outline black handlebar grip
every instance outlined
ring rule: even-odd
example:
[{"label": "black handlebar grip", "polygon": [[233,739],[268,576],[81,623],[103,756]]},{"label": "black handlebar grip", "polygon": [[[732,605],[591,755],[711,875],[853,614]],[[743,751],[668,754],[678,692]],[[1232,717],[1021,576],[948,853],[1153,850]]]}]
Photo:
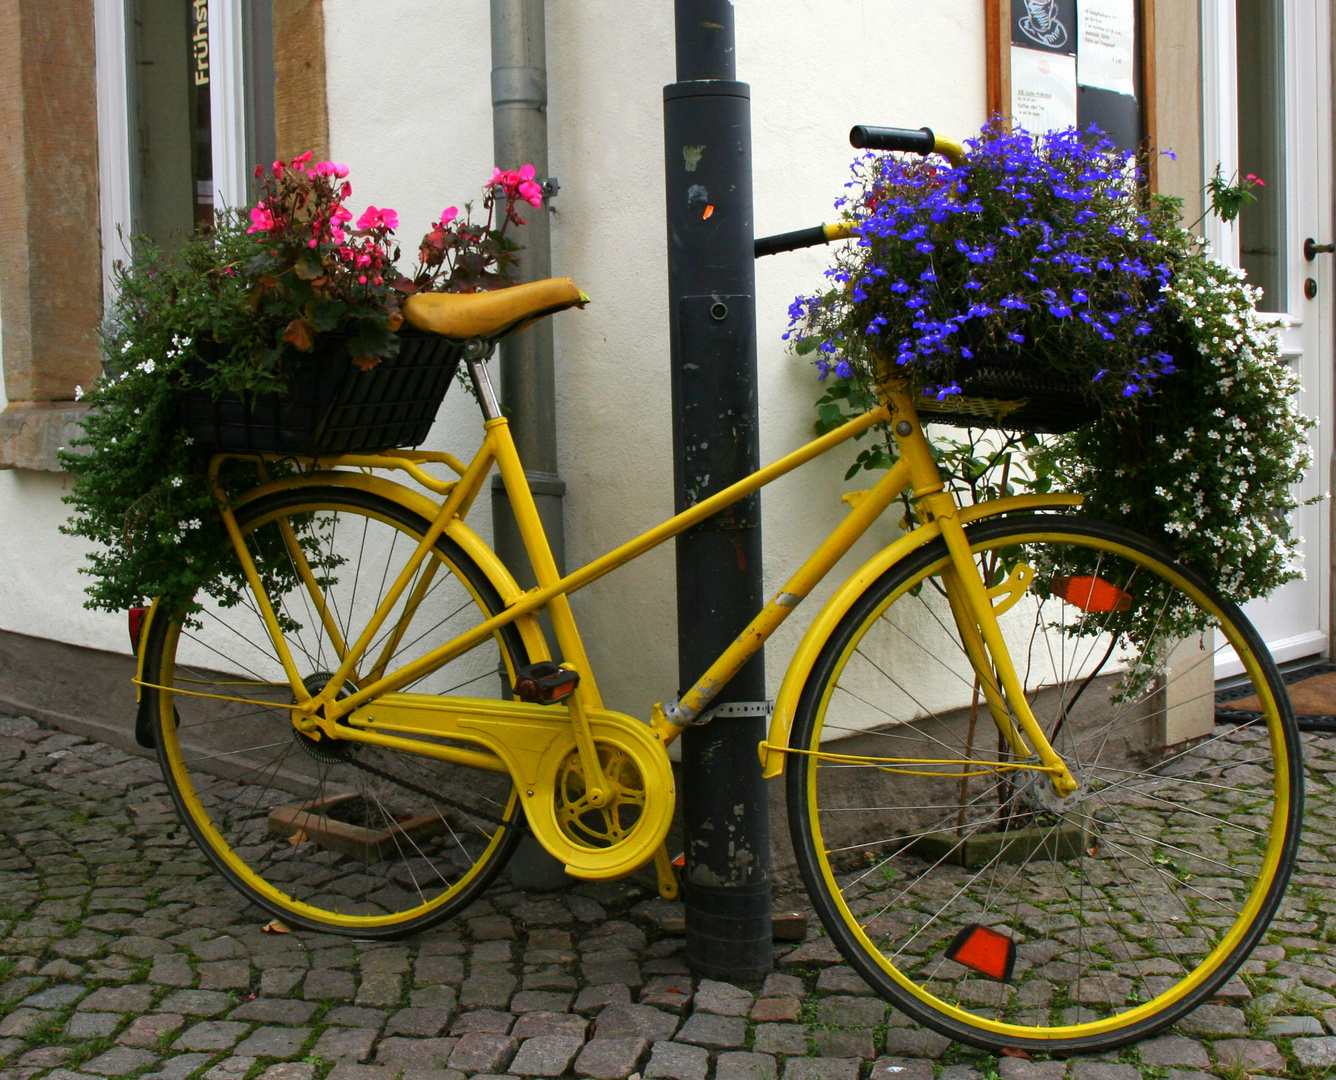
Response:
[{"label": "black handlebar grip", "polygon": [[850,132],[850,143],[854,148],[893,151],[914,152],[925,156],[933,152],[935,144],[935,135],[928,126],[917,130],[859,125],[852,128]]},{"label": "black handlebar grip", "polygon": [[823,225],[810,228],[756,239],[754,243],[754,253],[757,258],[773,254],[824,244],[831,241]]}]

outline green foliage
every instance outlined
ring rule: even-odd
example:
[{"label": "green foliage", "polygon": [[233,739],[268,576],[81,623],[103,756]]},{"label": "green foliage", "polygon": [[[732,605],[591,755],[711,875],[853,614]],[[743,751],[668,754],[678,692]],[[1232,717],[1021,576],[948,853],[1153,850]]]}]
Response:
[{"label": "green foliage", "polygon": [[1240,181],[1236,172],[1233,182],[1225,180],[1217,163],[1214,175],[1207,183],[1206,190],[1209,195],[1210,211],[1225,223],[1233,222],[1246,206],[1256,201],[1256,196],[1253,189],[1258,186],[1265,186],[1265,182],[1252,174],[1248,174]]}]

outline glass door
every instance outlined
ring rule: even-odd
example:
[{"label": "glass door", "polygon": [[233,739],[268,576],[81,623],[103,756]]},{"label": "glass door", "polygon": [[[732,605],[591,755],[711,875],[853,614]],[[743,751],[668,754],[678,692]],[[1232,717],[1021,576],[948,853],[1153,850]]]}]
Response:
[{"label": "glass door", "polygon": [[[1311,439],[1315,462],[1298,495],[1305,500],[1329,491],[1331,406],[1331,312],[1336,280],[1329,254],[1309,262],[1303,251],[1307,237],[1331,242],[1331,98],[1328,7],[1317,0],[1209,0],[1203,5],[1205,166],[1208,174],[1218,161],[1225,176],[1254,174],[1262,180],[1255,203],[1245,208],[1233,227],[1208,218],[1205,229],[1217,259],[1245,268],[1250,282],[1264,290],[1260,307],[1285,323],[1280,333],[1283,354],[1299,373],[1303,384],[1299,408],[1321,420]],[[1305,577],[1244,608],[1280,663],[1329,652],[1330,504],[1325,501],[1298,509],[1295,520]],[[1231,674],[1237,660],[1218,665],[1219,676]]]}]

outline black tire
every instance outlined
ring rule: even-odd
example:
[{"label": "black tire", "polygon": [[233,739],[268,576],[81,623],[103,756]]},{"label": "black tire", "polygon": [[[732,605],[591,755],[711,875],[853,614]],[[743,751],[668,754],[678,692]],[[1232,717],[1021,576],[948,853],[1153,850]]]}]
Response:
[{"label": "black tire", "polygon": [[[191,619],[155,617],[146,647],[147,683],[247,700],[244,704],[147,687],[147,708],[167,786],[186,827],[220,873],[247,898],[293,926],[366,938],[389,938],[422,931],[470,905],[504,868],[519,840],[522,813],[509,775],[351,742],[312,739],[295,731],[287,708],[295,699],[249,590],[229,599],[203,598],[204,611]],[[429,525],[397,502],[349,487],[293,485],[240,507],[236,516],[253,554],[267,552],[270,599],[287,624],[287,640],[309,690],[338,667],[334,637],[284,546],[279,523],[288,522],[300,536],[338,635],[352,642]],[[500,596],[481,569],[458,545],[443,535],[425,565],[436,567],[408,621],[402,598],[387,626],[402,624],[406,632],[392,639],[383,628],[367,657],[390,651],[389,671],[504,608]],[[407,690],[431,693],[501,694],[528,658],[520,635],[512,624]]]},{"label": "black tire", "polygon": [[[1261,640],[1238,608],[1158,546],[1118,527],[1073,516],[1029,515],[978,522],[967,533],[991,587],[1022,565],[1037,571],[1018,602],[998,616],[1039,726],[1083,785],[1073,800],[1058,800],[1045,776],[1000,747],[1000,732],[978,690],[939,580],[948,555],[940,539],[913,554],[869,585],[828,638],[801,692],[789,746],[787,789],[791,833],[801,873],[829,935],[853,967],[901,1012],[953,1039],[996,1051],[1009,1047],[1052,1053],[1103,1051],[1150,1036],[1209,999],[1258,945],[1285,892],[1299,840],[1303,785],[1301,746],[1285,688]],[[1216,664],[1240,666],[1258,700],[1256,718],[1237,726],[1214,726]],[[1153,657],[1149,667],[1132,664],[1135,654]],[[867,760],[909,758],[917,765]]]}]

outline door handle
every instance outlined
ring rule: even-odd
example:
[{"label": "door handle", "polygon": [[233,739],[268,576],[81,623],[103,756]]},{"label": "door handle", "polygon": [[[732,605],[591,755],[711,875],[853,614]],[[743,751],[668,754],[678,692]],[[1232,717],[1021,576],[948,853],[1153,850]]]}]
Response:
[{"label": "door handle", "polygon": [[1319,253],[1336,253],[1336,244],[1331,243],[1323,244],[1319,244],[1311,237],[1305,240],[1303,247],[1304,256],[1307,261],[1313,261]]}]

